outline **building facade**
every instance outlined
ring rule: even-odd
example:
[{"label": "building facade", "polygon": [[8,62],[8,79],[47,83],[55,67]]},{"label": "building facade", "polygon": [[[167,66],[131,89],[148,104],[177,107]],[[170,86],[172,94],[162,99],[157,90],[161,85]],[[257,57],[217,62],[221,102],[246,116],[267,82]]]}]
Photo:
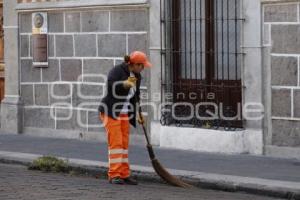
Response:
[{"label": "building facade", "polygon": [[[106,75],[111,68],[122,61],[123,56],[134,50],[143,50],[149,55],[154,67],[144,72],[142,86],[143,109],[147,116],[152,143],[164,147],[208,152],[267,155],[300,158],[300,110],[299,97],[300,85],[299,64],[300,46],[298,42],[298,36],[300,32],[300,1],[258,0],[124,0],[93,0],[89,1],[79,0],[34,1],[22,0],[16,1],[4,0],[5,64],[5,97],[1,104],[1,129],[5,132],[20,133],[52,137],[60,137],[90,139],[105,139],[104,131],[98,120],[97,106],[104,93]],[[137,143],[141,142],[138,134],[133,134]]]}]

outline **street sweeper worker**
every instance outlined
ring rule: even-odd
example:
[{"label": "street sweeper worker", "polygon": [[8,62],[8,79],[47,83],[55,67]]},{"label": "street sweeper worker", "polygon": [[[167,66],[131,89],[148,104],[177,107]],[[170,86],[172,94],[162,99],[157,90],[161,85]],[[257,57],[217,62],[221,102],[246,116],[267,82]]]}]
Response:
[{"label": "street sweeper worker", "polygon": [[130,168],[128,160],[128,152],[129,140],[130,124],[136,128],[136,121],[141,124],[144,124],[144,117],[138,112],[137,107],[140,102],[140,95],[141,73],[144,69],[152,66],[145,53],[138,51],[134,51],[129,56],[125,56],[123,63],[114,67],[109,73],[107,79],[107,89],[105,97],[103,98],[99,107],[99,117],[103,124],[107,133],[108,147],[109,170],[108,173],[109,182],[113,184],[124,184],[137,185],[137,181],[130,176]]}]

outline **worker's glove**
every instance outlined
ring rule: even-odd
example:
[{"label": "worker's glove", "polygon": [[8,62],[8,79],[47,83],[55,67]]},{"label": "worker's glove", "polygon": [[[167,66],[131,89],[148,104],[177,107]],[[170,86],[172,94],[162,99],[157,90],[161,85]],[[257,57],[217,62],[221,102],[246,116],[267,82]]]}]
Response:
[{"label": "worker's glove", "polygon": [[129,77],[128,79],[123,82],[123,86],[127,89],[132,88],[136,86],[137,79],[134,77]]},{"label": "worker's glove", "polygon": [[138,113],[138,123],[142,125],[146,124],[145,123],[145,119],[144,116],[140,113]]}]

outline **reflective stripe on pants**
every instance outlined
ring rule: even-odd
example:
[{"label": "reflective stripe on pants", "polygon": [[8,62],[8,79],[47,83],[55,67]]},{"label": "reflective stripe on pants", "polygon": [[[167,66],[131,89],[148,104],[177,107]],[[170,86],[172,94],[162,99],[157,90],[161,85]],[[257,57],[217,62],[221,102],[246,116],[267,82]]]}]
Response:
[{"label": "reflective stripe on pants", "polygon": [[116,177],[126,178],[130,176],[130,169],[128,159],[129,132],[130,126],[128,116],[127,114],[121,114],[118,119],[114,119],[101,113],[100,118],[104,124],[107,133],[108,147],[109,168],[108,175],[109,179]]}]

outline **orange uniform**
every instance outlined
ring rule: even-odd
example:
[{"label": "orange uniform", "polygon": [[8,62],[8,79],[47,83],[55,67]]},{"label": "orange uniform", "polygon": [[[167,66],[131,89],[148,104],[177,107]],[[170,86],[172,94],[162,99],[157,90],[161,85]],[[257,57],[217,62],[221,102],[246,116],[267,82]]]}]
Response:
[{"label": "orange uniform", "polygon": [[108,141],[109,165],[109,171],[108,173],[109,179],[116,178],[114,177],[126,178],[130,176],[130,170],[128,158],[129,133],[130,125],[129,120],[127,114],[120,114],[118,119],[114,119],[104,114],[101,114],[100,117],[104,124],[107,134]]},{"label": "orange uniform", "polygon": [[[130,55],[130,60],[127,64],[126,62],[116,66],[109,72],[107,80],[107,95],[101,100],[101,104],[99,107],[100,119],[104,124],[107,133],[109,152],[109,170],[108,175],[110,180],[116,178],[127,179],[130,175],[130,169],[128,159],[129,131],[131,125],[135,127],[136,125],[136,104],[138,104],[140,100],[140,90],[141,76],[139,72],[135,73],[129,70],[129,65],[134,64],[143,64],[144,67],[150,67],[151,64],[144,53],[136,51]],[[125,87],[123,83],[128,83],[127,80],[132,80],[133,77],[136,81],[133,85],[129,84],[130,88]]]}]

